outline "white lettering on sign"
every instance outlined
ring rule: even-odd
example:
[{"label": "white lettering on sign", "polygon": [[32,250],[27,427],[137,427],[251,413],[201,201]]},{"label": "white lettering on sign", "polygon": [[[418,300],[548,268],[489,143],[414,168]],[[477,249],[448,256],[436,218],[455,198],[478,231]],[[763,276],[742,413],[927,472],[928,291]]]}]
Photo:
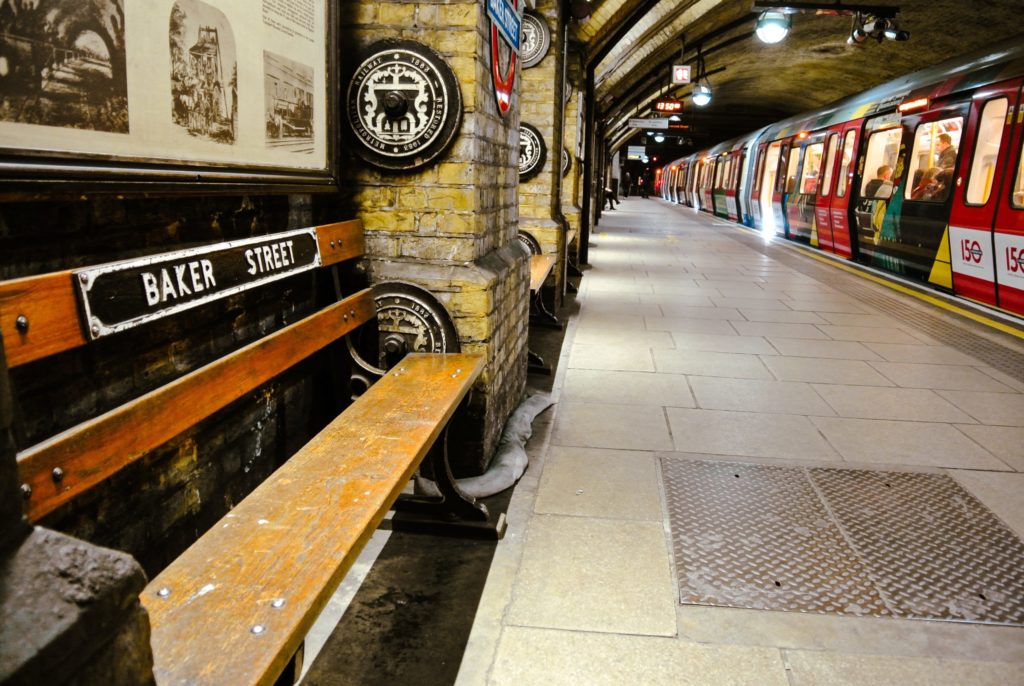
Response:
[{"label": "white lettering on sign", "polygon": [[141,279],[147,305],[153,306],[216,287],[212,263],[208,260],[202,259],[161,269],[158,273],[142,272]]},{"label": "white lettering on sign", "polygon": [[247,273],[254,276],[282,269],[295,263],[293,241],[289,240],[270,245],[258,246],[254,248],[247,249],[244,254],[248,266]]}]

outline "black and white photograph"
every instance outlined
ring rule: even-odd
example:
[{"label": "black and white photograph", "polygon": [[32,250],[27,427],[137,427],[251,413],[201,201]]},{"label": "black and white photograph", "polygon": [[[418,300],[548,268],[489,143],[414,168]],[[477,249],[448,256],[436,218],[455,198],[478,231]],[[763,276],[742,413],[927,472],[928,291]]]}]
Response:
[{"label": "black and white photograph", "polygon": [[295,153],[312,154],[314,150],[314,129],[313,116],[314,108],[313,67],[264,50],[264,92],[267,147],[285,150]]},{"label": "black and white photograph", "polygon": [[235,41],[232,29],[225,15],[219,10],[198,0],[178,0],[171,8],[169,32],[171,61],[172,120],[175,124],[187,130],[189,135],[231,145],[236,140],[238,124],[238,80]]},{"label": "black and white photograph", "polygon": [[26,124],[122,133],[129,132],[123,0],[0,0],[0,120]]}]

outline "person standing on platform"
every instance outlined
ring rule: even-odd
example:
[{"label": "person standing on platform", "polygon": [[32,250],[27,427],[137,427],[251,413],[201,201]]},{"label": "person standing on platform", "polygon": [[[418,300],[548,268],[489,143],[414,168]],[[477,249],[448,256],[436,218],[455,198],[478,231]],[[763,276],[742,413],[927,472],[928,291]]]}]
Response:
[{"label": "person standing on platform", "polygon": [[641,198],[648,198],[648,179],[646,173],[640,176],[638,180],[638,188],[639,194]]},{"label": "person standing on platform", "polygon": [[628,198],[630,194],[631,190],[632,178],[628,170],[625,173],[623,180],[623,197]]}]

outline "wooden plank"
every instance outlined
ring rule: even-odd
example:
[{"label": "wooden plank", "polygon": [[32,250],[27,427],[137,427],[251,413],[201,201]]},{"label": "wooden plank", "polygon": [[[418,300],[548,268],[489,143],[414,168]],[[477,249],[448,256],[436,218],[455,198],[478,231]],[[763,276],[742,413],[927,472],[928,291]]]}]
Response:
[{"label": "wooden plank", "polygon": [[365,248],[365,243],[363,233],[363,224],[361,220],[357,219],[315,227],[322,264],[328,266],[346,260],[363,255]]},{"label": "wooden plank", "polygon": [[[86,341],[79,320],[78,305],[72,282],[71,270],[0,282],[0,330],[9,368],[14,367],[83,345]],[[27,329],[19,330],[17,321],[23,315],[27,321]]]},{"label": "wooden plank", "polygon": [[[32,496],[26,501],[29,520],[36,520],[71,498],[100,482],[156,447],[279,374],[375,316],[376,310],[370,291],[366,289],[215,361],[139,398],[55,436],[18,454],[18,468],[21,481],[32,488]],[[64,473],[59,481],[52,477],[57,467]]]},{"label": "wooden plank", "polygon": [[566,245],[571,245],[576,238],[578,232],[574,229],[570,229],[567,233],[566,241]]},{"label": "wooden plank", "polygon": [[465,354],[435,355],[410,354],[150,583],[140,597],[150,616],[157,683],[163,684],[272,684],[295,650],[361,550],[482,370],[483,357]]},{"label": "wooden plank", "polygon": [[551,270],[555,261],[554,257],[549,255],[532,255],[530,265],[530,291],[535,292],[540,289]]}]

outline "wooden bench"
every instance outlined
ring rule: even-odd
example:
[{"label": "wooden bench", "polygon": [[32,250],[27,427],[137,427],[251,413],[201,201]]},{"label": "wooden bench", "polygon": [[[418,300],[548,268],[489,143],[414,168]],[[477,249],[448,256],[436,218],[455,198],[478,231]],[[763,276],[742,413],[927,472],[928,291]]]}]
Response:
[{"label": "wooden bench", "polygon": [[[452,481],[445,450],[430,450],[482,371],[480,355],[407,355],[154,579],[140,597],[150,616],[157,684],[273,684],[300,650],[305,634],[427,453],[442,496],[428,503],[467,519],[486,521],[487,509],[462,495]],[[334,265],[363,254],[362,223],[353,221],[165,254],[127,262],[0,282],[0,323],[8,367],[15,367],[122,332],[237,291],[261,286],[285,275]],[[18,453],[17,460],[28,517],[34,521],[113,475],[167,441],[375,317],[375,304],[368,288],[348,296],[146,394]]]},{"label": "wooden bench", "polygon": [[[530,313],[531,323],[540,323],[547,317],[560,327],[560,323],[546,308],[542,299],[541,290],[555,263],[555,258],[550,255],[531,255],[530,262],[530,292],[531,298]],[[528,349],[528,371],[551,375],[551,370],[540,355]]]}]

